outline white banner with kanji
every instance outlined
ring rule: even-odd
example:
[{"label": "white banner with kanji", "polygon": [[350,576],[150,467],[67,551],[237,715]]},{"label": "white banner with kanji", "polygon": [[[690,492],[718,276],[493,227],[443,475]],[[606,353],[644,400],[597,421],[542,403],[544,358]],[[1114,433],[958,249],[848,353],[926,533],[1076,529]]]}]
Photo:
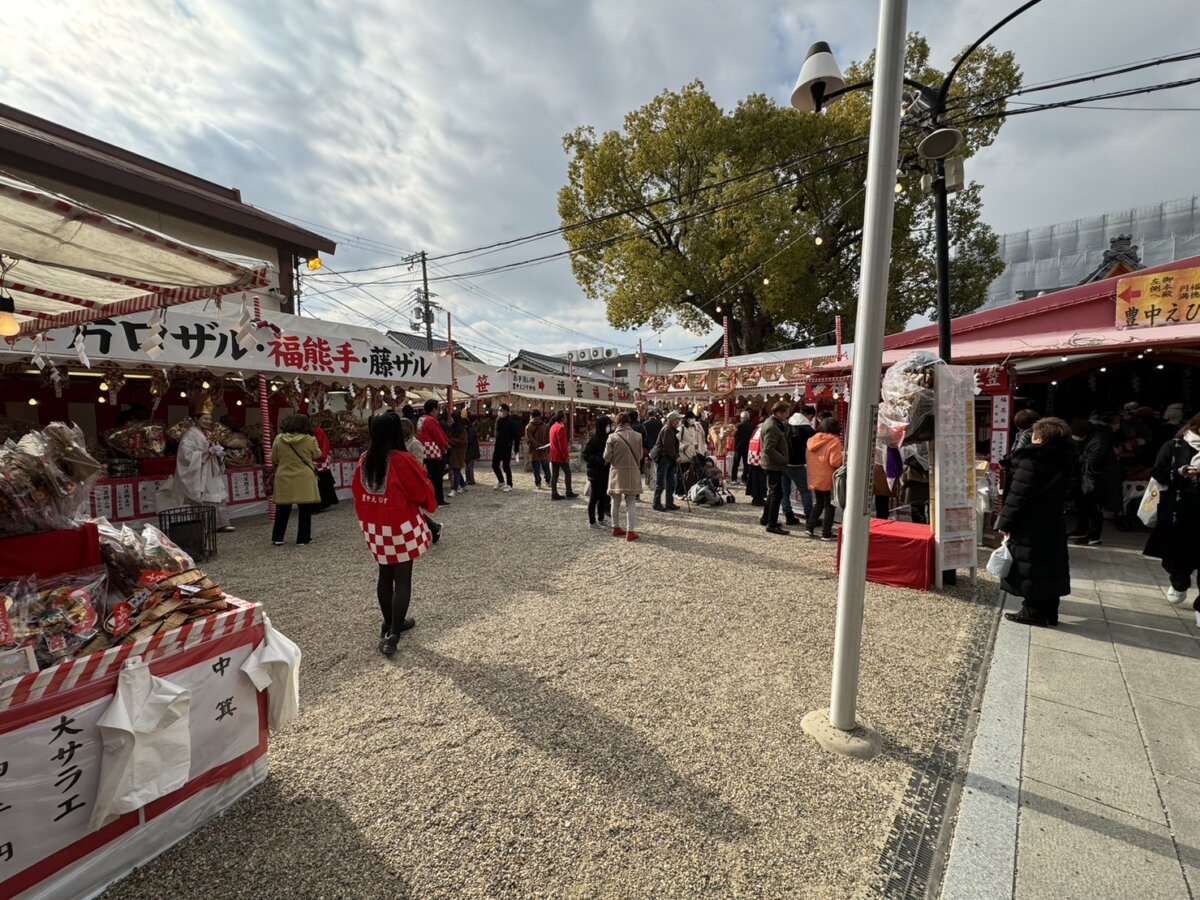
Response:
[{"label": "white banner with kanji", "polygon": [[[140,349],[150,335],[150,312],[136,313],[114,319],[102,319],[75,327],[50,330],[44,336],[40,354],[46,358],[83,364],[79,352],[80,341],[92,368],[108,363],[159,368],[179,366],[216,372],[268,373],[324,382],[446,386],[451,380],[451,360],[443,354],[413,350],[372,329],[272,312],[251,327],[253,342],[239,343],[239,310],[228,303],[221,314],[207,315],[171,310],[163,312],[158,334],[162,337],[162,353],[153,359]],[[0,349],[0,363],[34,356],[33,339],[26,337]]]}]

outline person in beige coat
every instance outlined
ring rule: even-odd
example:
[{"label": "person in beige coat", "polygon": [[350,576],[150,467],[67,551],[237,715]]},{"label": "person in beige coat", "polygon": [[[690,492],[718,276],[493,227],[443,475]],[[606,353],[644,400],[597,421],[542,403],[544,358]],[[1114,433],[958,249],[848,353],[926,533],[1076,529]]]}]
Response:
[{"label": "person in beige coat", "polygon": [[[604,459],[610,465],[608,493],[612,500],[613,535],[631,541],[640,539],[636,529],[636,498],[642,491],[641,466],[643,451],[641,435],[632,429],[629,413],[620,413],[617,418],[617,428],[609,437],[604,450]],[[617,524],[623,499],[626,507],[626,529],[621,529]]]}]

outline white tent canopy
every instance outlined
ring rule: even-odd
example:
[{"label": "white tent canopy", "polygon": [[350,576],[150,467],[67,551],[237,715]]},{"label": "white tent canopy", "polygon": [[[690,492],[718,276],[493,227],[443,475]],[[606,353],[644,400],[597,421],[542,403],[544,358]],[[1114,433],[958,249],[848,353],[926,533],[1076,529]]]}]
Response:
[{"label": "white tent canopy", "polygon": [[14,178],[0,175],[0,262],[4,291],[12,296],[22,334],[227,295],[268,284],[267,264],[196,248]]}]

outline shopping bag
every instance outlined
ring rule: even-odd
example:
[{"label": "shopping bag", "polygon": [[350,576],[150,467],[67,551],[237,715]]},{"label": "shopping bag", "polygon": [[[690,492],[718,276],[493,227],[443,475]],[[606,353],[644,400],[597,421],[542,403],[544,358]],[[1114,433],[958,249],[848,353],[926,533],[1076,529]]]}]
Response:
[{"label": "shopping bag", "polygon": [[1138,518],[1148,527],[1154,527],[1157,521],[1160,496],[1163,487],[1156,479],[1151,478],[1146,488],[1137,512]]},{"label": "shopping bag", "polygon": [[987,571],[999,578],[1003,578],[1007,576],[1011,568],[1013,560],[1008,544],[1009,539],[1005,538],[999,547],[994,550],[990,557],[986,566]]}]

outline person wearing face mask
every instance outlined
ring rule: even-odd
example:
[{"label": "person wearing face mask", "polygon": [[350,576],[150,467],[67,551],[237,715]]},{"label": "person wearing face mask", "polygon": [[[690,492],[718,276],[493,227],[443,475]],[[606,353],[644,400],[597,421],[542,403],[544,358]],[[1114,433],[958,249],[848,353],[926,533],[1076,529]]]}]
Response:
[{"label": "person wearing face mask", "polygon": [[520,428],[510,413],[510,407],[506,402],[499,405],[495,428],[492,468],[497,480],[496,491],[512,492],[512,483],[511,458],[520,441]]},{"label": "person wearing face mask", "polygon": [[[1158,452],[1152,474],[1163,487],[1159,501],[1157,523],[1144,551],[1145,555],[1161,559],[1163,567],[1169,577],[1171,586],[1167,593],[1171,605],[1182,605],[1193,582],[1193,574],[1200,570],[1200,414],[1194,416],[1181,427],[1174,438],[1162,446]],[[1200,628],[1200,595],[1192,602]]]},{"label": "person wearing face mask", "polygon": [[582,456],[586,469],[589,487],[588,517],[590,526],[604,528],[609,511],[610,503],[608,492],[608,485],[610,466],[605,457],[605,449],[611,430],[611,421],[608,416],[602,415],[596,419],[594,430],[582,451]]}]

